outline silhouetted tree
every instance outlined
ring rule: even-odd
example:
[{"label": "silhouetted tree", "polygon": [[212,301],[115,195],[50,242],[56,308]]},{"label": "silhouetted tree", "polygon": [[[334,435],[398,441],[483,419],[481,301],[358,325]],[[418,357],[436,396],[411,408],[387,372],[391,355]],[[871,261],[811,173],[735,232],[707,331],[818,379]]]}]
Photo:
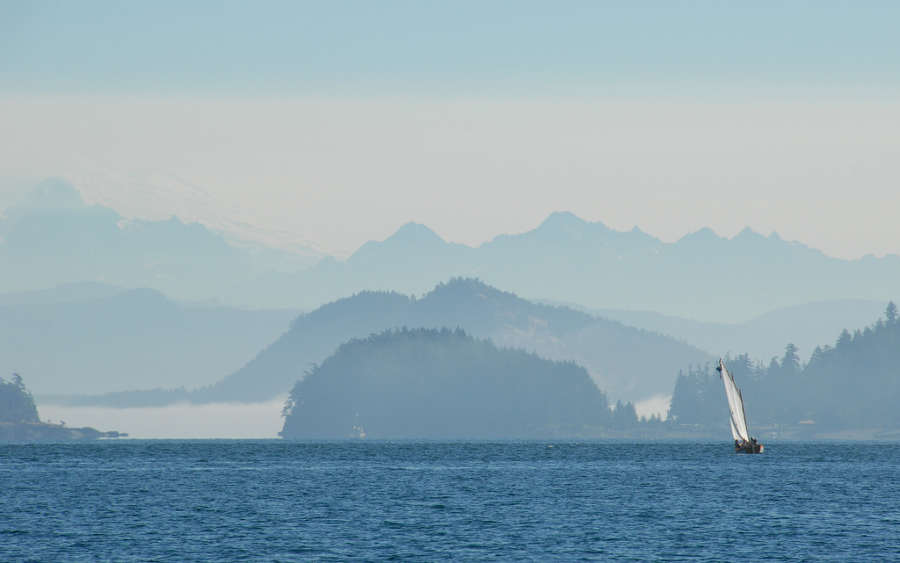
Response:
[{"label": "silhouetted tree", "polygon": [[792,343],[788,343],[785,349],[785,353],[781,361],[781,369],[785,374],[792,375],[799,373],[801,367],[798,352],[798,348]]},{"label": "silhouetted tree", "polygon": [[836,343],[836,348],[844,348],[849,345],[852,341],[851,335],[847,329],[843,329]]},{"label": "silhouetted tree", "polygon": [[632,402],[623,403],[620,399],[616,404],[615,409],[613,412],[612,423],[613,428],[620,430],[627,430],[635,427],[638,423],[638,419],[635,408]]},{"label": "silhouetted tree", "polygon": [[691,426],[703,426],[719,424],[728,420],[728,412],[721,380],[708,364],[704,366],[690,366],[687,373],[679,372],[669,409],[667,419],[677,424]]},{"label": "silhouetted tree", "polygon": [[896,323],[898,318],[898,314],[897,307],[893,301],[890,301],[887,306],[885,312],[885,319],[888,324],[892,324]]},{"label": "silhouetted tree", "polygon": [[32,396],[27,390],[21,377],[17,374],[13,374],[12,381],[8,382],[0,378],[0,422],[25,423],[39,423],[38,413]]}]

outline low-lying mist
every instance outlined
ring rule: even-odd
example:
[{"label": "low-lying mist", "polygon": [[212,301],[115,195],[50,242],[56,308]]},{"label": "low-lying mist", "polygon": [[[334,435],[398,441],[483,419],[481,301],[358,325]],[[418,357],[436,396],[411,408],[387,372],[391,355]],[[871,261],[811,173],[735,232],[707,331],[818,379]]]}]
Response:
[{"label": "low-lying mist", "polygon": [[665,421],[672,397],[672,395],[655,395],[646,399],[634,402],[636,414],[640,417],[649,418],[655,414]]},{"label": "low-lying mist", "polygon": [[189,404],[179,404],[161,407],[124,408],[38,404],[41,420],[57,423],[63,420],[68,427],[93,427],[101,431],[115,430],[128,433],[130,438],[182,439],[223,438],[277,438],[283,423],[281,412],[286,397],[281,397],[267,402],[244,404],[235,403]]}]

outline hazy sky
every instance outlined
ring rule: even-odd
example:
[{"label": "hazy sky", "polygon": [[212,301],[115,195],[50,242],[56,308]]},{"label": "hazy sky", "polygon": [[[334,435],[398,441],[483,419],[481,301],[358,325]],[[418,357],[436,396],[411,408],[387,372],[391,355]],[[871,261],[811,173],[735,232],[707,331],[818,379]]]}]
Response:
[{"label": "hazy sky", "polygon": [[127,216],[162,217],[174,214],[261,240],[312,245],[324,251],[346,254],[368,239],[382,239],[408,220],[425,223],[450,240],[476,245],[497,234],[531,229],[553,210],[566,210],[623,230],[635,225],[668,241],[706,225],[731,236],[747,225],[846,257],[900,252],[900,7],[896,2],[452,2],[147,2],[0,2],[0,205],[31,180],[58,175],[75,182],[89,200],[107,203]]}]

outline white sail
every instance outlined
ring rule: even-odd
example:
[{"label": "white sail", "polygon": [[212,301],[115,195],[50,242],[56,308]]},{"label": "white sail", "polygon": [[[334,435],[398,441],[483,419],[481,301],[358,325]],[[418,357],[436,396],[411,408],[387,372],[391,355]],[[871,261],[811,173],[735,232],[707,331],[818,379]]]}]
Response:
[{"label": "white sail", "polygon": [[750,441],[749,431],[747,425],[742,396],[740,391],[736,385],[732,375],[728,371],[720,358],[718,368],[724,384],[726,396],[728,401],[730,413],[730,426],[734,440],[746,441]]},{"label": "white sail", "polygon": [[732,435],[734,440],[739,440],[741,439],[739,434],[735,426],[733,418],[730,418],[730,427]]}]

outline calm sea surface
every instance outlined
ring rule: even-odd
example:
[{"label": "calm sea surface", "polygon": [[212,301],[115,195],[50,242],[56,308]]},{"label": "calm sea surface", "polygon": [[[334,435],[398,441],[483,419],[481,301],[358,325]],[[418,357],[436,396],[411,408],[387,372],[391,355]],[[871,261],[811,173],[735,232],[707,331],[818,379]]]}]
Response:
[{"label": "calm sea surface", "polygon": [[503,443],[298,443],[275,441],[125,441],[66,445],[0,445],[0,560],[285,560],[412,559],[417,560],[622,559],[645,560],[900,560],[900,448],[895,444],[770,444],[764,455],[734,455],[728,443],[511,442]]}]

